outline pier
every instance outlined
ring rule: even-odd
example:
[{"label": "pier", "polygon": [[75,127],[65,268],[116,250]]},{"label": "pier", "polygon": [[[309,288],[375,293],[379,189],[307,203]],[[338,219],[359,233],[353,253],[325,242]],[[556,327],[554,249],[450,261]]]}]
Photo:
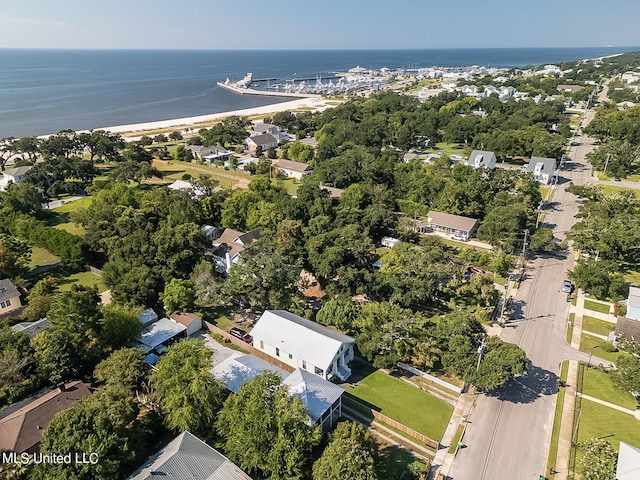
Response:
[{"label": "pier", "polygon": [[238,94],[247,95],[253,95],[277,97],[306,98],[321,98],[321,95],[317,94],[292,92],[292,93],[285,92],[267,91],[256,90],[251,88],[239,87],[234,84],[231,84],[223,82],[217,82],[217,85],[225,89]]}]

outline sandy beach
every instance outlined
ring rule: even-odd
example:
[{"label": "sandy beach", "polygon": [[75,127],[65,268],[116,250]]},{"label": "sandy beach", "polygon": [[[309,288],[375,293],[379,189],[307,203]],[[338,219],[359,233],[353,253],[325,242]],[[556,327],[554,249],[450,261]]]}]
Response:
[{"label": "sandy beach", "polygon": [[302,108],[316,111],[320,111],[335,105],[335,101],[329,101],[323,98],[303,98],[281,103],[246,109],[223,112],[212,114],[166,120],[124,125],[97,128],[93,130],[103,130],[114,133],[133,133],[144,134],[145,131],[174,128],[183,130],[209,122],[231,116],[247,116],[262,115],[266,116],[274,113]]}]

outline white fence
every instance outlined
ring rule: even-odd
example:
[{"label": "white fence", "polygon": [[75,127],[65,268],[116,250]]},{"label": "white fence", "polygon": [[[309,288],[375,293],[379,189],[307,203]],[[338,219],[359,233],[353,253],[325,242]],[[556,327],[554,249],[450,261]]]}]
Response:
[{"label": "white fence", "polygon": [[416,375],[424,378],[443,387],[453,391],[459,394],[463,391],[461,388],[451,384],[438,378],[421,371],[411,366],[401,362],[398,362],[398,367],[402,369],[406,370]]}]

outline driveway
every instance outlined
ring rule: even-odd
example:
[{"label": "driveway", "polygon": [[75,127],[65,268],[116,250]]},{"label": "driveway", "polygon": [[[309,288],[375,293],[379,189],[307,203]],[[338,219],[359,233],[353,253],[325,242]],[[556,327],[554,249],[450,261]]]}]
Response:
[{"label": "driveway", "polygon": [[212,338],[210,334],[204,331],[199,331],[195,336],[195,338],[199,338],[203,340],[206,347],[210,349],[213,353],[212,358],[212,368],[223,362],[225,360],[230,357],[235,353],[239,353],[237,351],[222,345]]}]

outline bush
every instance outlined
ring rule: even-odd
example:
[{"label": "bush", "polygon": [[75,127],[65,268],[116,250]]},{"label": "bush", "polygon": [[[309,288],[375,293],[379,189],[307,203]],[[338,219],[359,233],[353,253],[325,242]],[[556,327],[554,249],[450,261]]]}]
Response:
[{"label": "bush", "polygon": [[603,351],[611,353],[613,352],[617,352],[618,351],[617,347],[612,344],[607,342],[608,343],[603,343],[600,347]]}]

